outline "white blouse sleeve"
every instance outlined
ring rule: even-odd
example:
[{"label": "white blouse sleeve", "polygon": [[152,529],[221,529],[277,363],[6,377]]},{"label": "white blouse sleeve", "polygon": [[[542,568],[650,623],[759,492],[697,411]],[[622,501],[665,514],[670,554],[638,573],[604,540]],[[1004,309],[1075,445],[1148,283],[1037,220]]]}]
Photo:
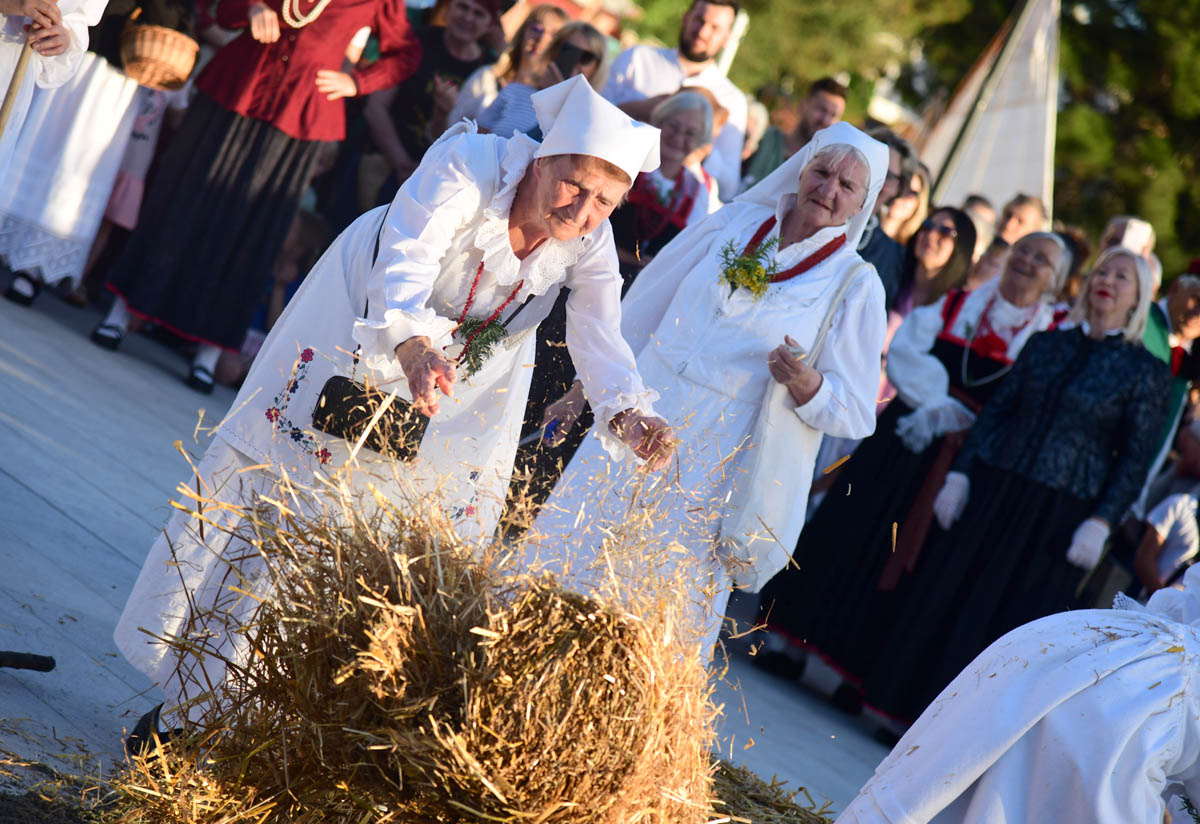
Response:
[{"label": "white blouse sleeve", "polygon": [[935,341],[943,326],[943,309],[946,298],[942,297],[932,304],[914,309],[902,323],[892,339],[888,352],[887,373],[900,398],[905,404],[914,409],[947,396],[949,391],[949,377],[942,363],[932,352]]},{"label": "white blouse sleeve", "polygon": [[570,289],[567,305],[566,345],[596,419],[595,431],[610,454],[615,458],[624,457],[625,446],[611,432],[607,424],[615,414],[630,408],[647,415],[654,415],[652,404],[659,395],[645,387],[638,372],[633,352],[621,334],[621,278],[610,226],[606,220],[588,240],[584,252],[568,272],[565,285]]},{"label": "white blouse sleeve", "polygon": [[378,251],[367,285],[368,317],[357,320],[353,334],[366,359],[391,358],[396,346],[414,336],[427,336],[435,343],[446,344],[455,325],[454,319],[439,316],[427,304],[436,280],[441,273],[441,261],[460,227],[472,219],[490,194],[497,177],[494,154],[472,146],[470,134],[461,134],[435,144],[425,155],[419,167],[401,187],[387,212]]},{"label": "white blouse sleeve", "polygon": [[815,366],[822,376],[822,383],[815,396],[805,404],[795,407],[796,414],[808,425],[828,435],[857,439],[865,438],[874,431],[882,352],[886,329],[885,299],[882,284],[872,267],[859,265],[855,278],[829,331]]},{"label": "white blouse sleeve", "polygon": [[106,0],[66,0],[58,5],[62,14],[63,27],[67,31],[70,42],[65,53],[51,57],[45,57],[34,53],[37,86],[44,89],[58,88],[68,82],[78,71],[89,42],[88,28],[98,23],[106,5]]}]

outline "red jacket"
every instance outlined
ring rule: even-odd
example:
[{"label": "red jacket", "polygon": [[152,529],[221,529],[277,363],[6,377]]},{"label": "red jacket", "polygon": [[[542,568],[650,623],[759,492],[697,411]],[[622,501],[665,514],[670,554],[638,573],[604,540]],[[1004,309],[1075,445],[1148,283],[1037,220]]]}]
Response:
[{"label": "red jacket", "polygon": [[[282,0],[264,0],[279,16],[280,40],[268,45],[254,40],[248,29],[249,0],[220,0],[216,14],[217,23],[224,28],[246,30],[218,52],[196,81],[197,88],[225,108],[246,117],[267,122],[290,136],[304,140],[337,141],[345,138],[345,113],[343,100],[330,101],[317,91],[315,82],[318,69],[342,70],[345,51],[357,30],[370,26],[380,41],[381,59],[367,68],[353,73],[360,97],[398,84],[414,72],[421,58],[421,48],[409,28],[403,0],[332,0],[317,18],[301,29],[293,29],[282,19]],[[316,0],[298,0],[300,15],[310,11]]]}]

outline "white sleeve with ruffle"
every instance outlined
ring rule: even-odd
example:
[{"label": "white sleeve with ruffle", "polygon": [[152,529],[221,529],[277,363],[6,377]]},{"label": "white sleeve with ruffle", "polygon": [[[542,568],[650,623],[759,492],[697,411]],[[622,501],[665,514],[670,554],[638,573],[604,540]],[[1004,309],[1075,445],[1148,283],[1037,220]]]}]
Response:
[{"label": "white sleeve with ruffle", "polygon": [[932,304],[913,309],[893,336],[888,353],[887,373],[900,398],[905,404],[914,409],[947,396],[949,391],[949,377],[942,363],[932,352],[934,344],[943,327],[943,310],[945,296]]},{"label": "white sleeve with ruffle", "polygon": [[881,282],[871,267],[857,265],[858,270],[829,331],[815,365],[822,376],[822,382],[815,396],[806,403],[795,408],[795,412],[806,424],[828,435],[858,439],[867,437],[874,432],[882,350],[886,331],[885,297]]},{"label": "white sleeve with ruffle", "polygon": [[88,28],[98,24],[108,0],[63,0],[59,5],[63,21],[63,26],[69,35],[70,43],[65,53],[51,57],[44,57],[35,53],[36,81],[37,86],[44,89],[51,89],[63,86],[77,73],[89,43]]},{"label": "white sleeve with ruffle", "polygon": [[638,372],[633,352],[622,334],[621,278],[610,226],[606,220],[586,241],[584,251],[567,273],[566,284],[570,291],[567,303],[566,343],[586,396],[594,411],[596,422],[594,430],[608,453],[617,460],[630,454],[624,444],[613,435],[608,425],[614,415],[628,409],[635,409],[646,415],[655,415],[652,404],[659,394],[645,387]]},{"label": "white sleeve with ruffle", "polygon": [[498,176],[495,156],[484,147],[473,148],[467,136],[473,129],[465,124],[451,128],[462,130],[456,137],[433,144],[412,176],[401,187],[388,211],[380,240],[378,256],[367,283],[368,317],[355,321],[354,338],[368,363],[374,360],[392,358],[395,347],[414,336],[428,336],[436,349],[448,344],[455,325],[454,319],[440,316],[427,305],[435,282],[441,273],[441,262],[459,229],[476,216],[482,204],[487,202]]}]

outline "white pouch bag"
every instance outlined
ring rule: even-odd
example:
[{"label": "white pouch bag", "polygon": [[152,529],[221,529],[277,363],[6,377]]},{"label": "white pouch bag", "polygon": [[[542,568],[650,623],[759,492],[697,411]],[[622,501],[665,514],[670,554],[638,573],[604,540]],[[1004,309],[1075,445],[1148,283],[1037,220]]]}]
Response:
[{"label": "white pouch bag", "polygon": [[[804,524],[807,501],[812,479],[812,470],[797,472],[797,456],[804,454],[816,455],[823,433],[807,424],[796,414],[794,401],[785,385],[771,379],[751,433],[747,455],[726,515],[722,520],[719,552],[735,587],[756,593],[788,563]],[[805,358],[814,368],[837,310],[856,274],[869,264],[860,264],[850,269],[839,284]],[[803,350],[794,350],[793,354],[804,355]]]}]

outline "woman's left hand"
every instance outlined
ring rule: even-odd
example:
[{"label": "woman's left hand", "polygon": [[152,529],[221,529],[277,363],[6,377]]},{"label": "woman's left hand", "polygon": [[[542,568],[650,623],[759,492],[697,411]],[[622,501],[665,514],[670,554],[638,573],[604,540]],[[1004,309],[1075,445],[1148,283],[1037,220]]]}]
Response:
[{"label": "woman's left hand", "polygon": [[319,92],[325,95],[329,101],[334,101],[342,98],[355,97],[358,93],[356,83],[350,74],[340,71],[324,69],[318,71],[315,83]]},{"label": "woman's left hand", "polygon": [[768,364],[771,376],[778,382],[786,385],[795,402],[799,406],[806,404],[815,396],[823,381],[821,374],[806,362],[803,356],[795,356],[791,351],[799,345],[789,336],[785,336],[785,343],[773,350],[768,356]]},{"label": "woman's left hand", "polygon": [[1067,552],[1067,558],[1068,562],[1088,572],[1097,565],[1103,555],[1111,530],[1107,522],[1102,519],[1093,517],[1086,520],[1079,526],[1073,535],[1072,540]]}]

